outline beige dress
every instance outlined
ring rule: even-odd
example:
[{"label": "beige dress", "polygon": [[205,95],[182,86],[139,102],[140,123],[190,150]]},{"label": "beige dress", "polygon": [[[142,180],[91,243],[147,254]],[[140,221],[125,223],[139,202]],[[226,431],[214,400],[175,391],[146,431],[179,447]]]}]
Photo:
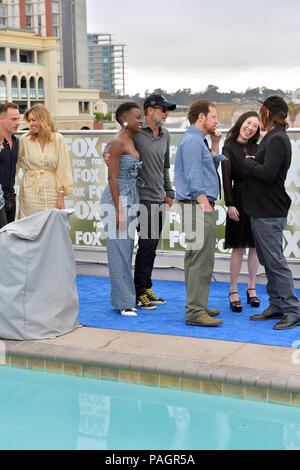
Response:
[{"label": "beige dress", "polygon": [[19,150],[17,168],[17,175],[21,167],[25,171],[21,181],[19,199],[19,207],[18,218],[20,219],[41,211],[55,208],[56,202],[60,188],[63,187],[66,196],[72,192],[73,185],[73,181],[70,160],[66,142],[61,134],[55,132],[51,142],[46,144],[43,151],[38,141],[34,141],[26,134],[21,136],[19,142]]}]

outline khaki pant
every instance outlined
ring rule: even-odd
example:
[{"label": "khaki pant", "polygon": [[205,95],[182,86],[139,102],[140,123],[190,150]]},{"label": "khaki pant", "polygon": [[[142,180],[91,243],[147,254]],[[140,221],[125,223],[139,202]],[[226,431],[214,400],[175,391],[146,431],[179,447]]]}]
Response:
[{"label": "khaki pant", "polygon": [[[189,214],[192,216],[192,224],[187,222],[188,215],[183,203],[181,204],[183,216],[183,229],[185,229],[187,246],[185,254],[184,264],[186,292],[186,305],[185,310],[186,316],[186,320],[193,320],[205,312],[207,305],[211,282],[214,264],[216,237],[216,218],[215,211],[209,212],[203,212],[199,205],[191,205]],[[202,241],[199,245],[199,240],[195,244],[195,237],[199,232],[200,228]]]}]

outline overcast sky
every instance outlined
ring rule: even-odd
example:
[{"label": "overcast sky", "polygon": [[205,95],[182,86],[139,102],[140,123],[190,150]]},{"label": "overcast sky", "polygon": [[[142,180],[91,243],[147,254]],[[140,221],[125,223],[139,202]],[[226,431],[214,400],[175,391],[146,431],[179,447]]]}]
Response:
[{"label": "overcast sky", "polygon": [[244,91],[248,88],[264,86],[286,90],[293,90],[300,87],[300,0],[213,0],[208,1],[198,0],[111,0],[87,0],[88,33],[113,33],[113,41],[127,44],[127,93],[131,94],[161,88],[171,92],[181,88],[191,88],[193,92],[203,90],[210,84],[218,85],[221,91]]}]

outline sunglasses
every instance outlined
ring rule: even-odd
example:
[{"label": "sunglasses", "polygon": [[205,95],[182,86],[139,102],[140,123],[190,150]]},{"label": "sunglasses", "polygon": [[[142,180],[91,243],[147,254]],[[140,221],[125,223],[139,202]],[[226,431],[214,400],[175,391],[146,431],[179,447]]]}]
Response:
[{"label": "sunglasses", "polygon": [[163,106],[154,106],[151,108],[156,109],[161,109],[163,113],[166,113],[168,110],[169,109]]}]

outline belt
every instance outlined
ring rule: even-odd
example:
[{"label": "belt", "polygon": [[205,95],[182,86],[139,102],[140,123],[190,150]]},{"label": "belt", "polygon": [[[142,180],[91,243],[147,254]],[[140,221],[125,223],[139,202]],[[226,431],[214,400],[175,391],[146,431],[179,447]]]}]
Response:
[{"label": "belt", "polygon": [[44,169],[32,170],[27,169],[29,170],[25,170],[25,175],[29,175],[30,179],[26,179],[26,181],[25,185],[28,186],[32,186],[34,183],[36,192],[39,192],[41,188],[41,184],[40,177],[46,173],[51,173],[55,174],[57,170],[48,170]]},{"label": "belt", "polygon": [[11,199],[15,199],[16,197],[16,193],[6,193],[5,195],[4,193],[4,198],[9,200]]},{"label": "belt", "polygon": [[[179,200],[178,202],[186,204],[198,204],[198,201],[196,200],[192,200],[187,199],[183,200]],[[216,207],[215,206],[215,202],[213,201],[208,201],[212,208]]]}]

